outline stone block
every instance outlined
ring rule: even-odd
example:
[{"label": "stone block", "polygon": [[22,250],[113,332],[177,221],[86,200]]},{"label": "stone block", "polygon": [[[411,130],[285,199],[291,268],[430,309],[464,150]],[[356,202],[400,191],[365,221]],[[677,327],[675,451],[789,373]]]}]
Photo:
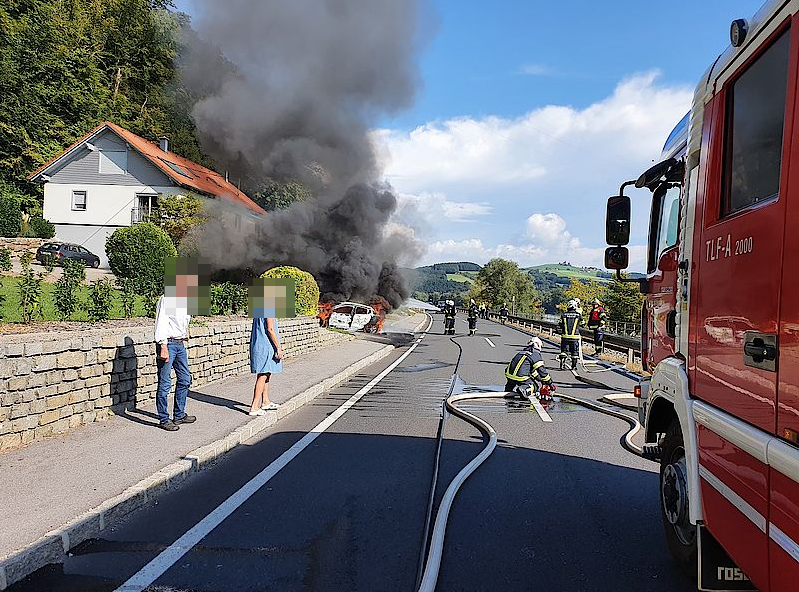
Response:
[{"label": "stone block", "polygon": [[46,341],[42,342],[42,354],[56,354],[70,350],[71,344],[71,340],[62,340]]},{"label": "stone block", "polygon": [[62,380],[67,381],[72,381],[77,380],[79,376],[78,374],[78,370],[71,368],[63,371]]},{"label": "stone block", "polygon": [[50,386],[43,387],[36,389],[37,398],[42,399],[57,394],[57,385],[48,385]]},{"label": "stone block", "polygon": [[56,361],[57,367],[61,369],[70,368],[78,368],[84,365],[86,357],[84,352],[80,351],[71,351],[58,354]]},{"label": "stone block", "polygon": [[52,434],[60,434],[65,432],[69,430],[69,418],[62,418],[48,426],[52,428]]},{"label": "stone block", "polygon": [[27,358],[35,355],[39,355],[43,353],[43,342],[39,341],[32,341],[34,342],[24,343],[24,354]]},{"label": "stone block", "polygon": [[28,383],[28,388],[34,389],[45,386],[46,382],[46,378],[44,374],[38,373],[39,374],[34,374],[28,377],[29,382]]},{"label": "stone block", "polygon": [[25,355],[25,348],[24,343],[7,343],[4,348],[6,357],[19,357]]},{"label": "stone block", "polygon": [[80,389],[69,393],[68,398],[69,404],[81,403],[89,399],[89,394],[87,389]]},{"label": "stone block", "polygon": [[27,445],[34,441],[35,437],[35,429],[30,429],[21,433],[22,438],[20,443],[24,446]]},{"label": "stone block", "polygon": [[15,368],[14,361],[6,358],[2,358],[4,359],[0,359],[0,379],[8,378],[14,376]]},{"label": "stone block", "polygon": [[7,383],[7,387],[9,391],[19,391],[28,388],[29,381],[27,376],[17,376],[19,377],[10,378]]},{"label": "stone block", "polygon": [[69,404],[70,394],[66,393],[53,396],[46,399],[47,405],[47,410],[57,409]]},{"label": "stone block", "polygon": [[30,414],[30,403],[21,402],[16,404],[11,407],[11,412],[9,417],[13,420],[24,416]]},{"label": "stone block", "polygon": [[60,419],[60,412],[58,409],[54,409],[45,412],[39,416],[39,426],[46,426]]},{"label": "stone block", "polygon": [[51,436],[53,432],[52,429],[52,422],[47,425],[41,425],[34,430],[35,434],[35,438],[37,440]]},{"label": "stone block", "polygon": [[49,386],[55,386],[56,389],[62,382],[63,375],[62,371],[58,370],[50,370],[46,375],[46,384]]},{"label": "stone block", "polygon": [[56,367],[56,355],[43,355],[35,358],[33,368],[33,372],[39,372],[50,371]]},{"label": "stone block", "polygon": [[41,414],[47,410],[46,399],[36,399],[30,403],[30,409],[32,414]]},{"label": "stone block", "polygon": [[72,415],[69,419],[69,427],[70,429],[74,429],[82,425],[82,415],[78,414],[74,414],[76,415]]},{"label": "stone block", "polygon": [[14,448],[21,445],[22,439],[21,434],[17,433],[5,434],[7,435],[0,436],[0,451],[9,449]]},{"label": "stone block", "polygon": [[11,432],[16,433],[28,430],[37,427],[38,423],[38,418],[34,415],[28,415],[11,421]]}]

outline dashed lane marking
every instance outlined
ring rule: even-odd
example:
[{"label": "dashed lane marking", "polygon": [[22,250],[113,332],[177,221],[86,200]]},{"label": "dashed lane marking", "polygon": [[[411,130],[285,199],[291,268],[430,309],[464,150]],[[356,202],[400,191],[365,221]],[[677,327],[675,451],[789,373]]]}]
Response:
[{"label": "dashed lane marking", "polygon": [[487,337],[484,337],[484,338],[489,345],[490,347],[494,348],[496,347],[494,343]]}]

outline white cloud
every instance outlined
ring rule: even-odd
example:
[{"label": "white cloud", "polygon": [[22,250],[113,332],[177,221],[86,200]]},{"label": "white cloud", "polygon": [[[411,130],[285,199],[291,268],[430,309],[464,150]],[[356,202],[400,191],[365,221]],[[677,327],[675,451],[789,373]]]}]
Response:
[{"label": "white cloud", "polygon": [[490,204],[483,202],[462,202],[450,200],[443,192],[423,192],[418,194],[400,193],[397,219],[405,223],[415,223],[434,224],[444,219],[454,222],[466,222],[490,214],[493,208]]},{"label": "white cloud", "polygon": [[535,76],[547,76],[553,74],[552,70],[549,66],[542,64],[533,63],[522,65],[519,69],[519,73],[524,75]]},{"label": "white cloud", "polygon": [[[387,178],[404,196],[412,196],[429,228],[422,224],[417,233],[430,243],[428,261],[436,249],[454,254],[460,247],[484,258],[499,255],[544,263],[566,258],[575,263],[601,266],[604,247],[604,198],[617,192],[621,182],[636,177],[658,158],[665,138],[690,105],[692,89],[659,84],[656,71],[623,79],[609,96],[584,108],[559,105],[543,106],[515,119],[492,116],[481,118],[464,117],[428,123],[410,131],[376,130],[373,137],[385,164]],[[646,241],[649,194],[641,189],[633,195],[633,243]],[[632,255],[633,269],[643,269],[643,247],[636,247]],[[439,224],[441,220],[464,222],[469,224]],[[457,194],[457,203],[448,199]]]}]

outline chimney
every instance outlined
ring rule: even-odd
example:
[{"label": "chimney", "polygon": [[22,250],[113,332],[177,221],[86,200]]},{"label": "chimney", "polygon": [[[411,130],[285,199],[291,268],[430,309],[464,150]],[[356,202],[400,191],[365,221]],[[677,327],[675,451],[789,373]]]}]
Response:
[{"label": "chimney", "polygon": [[168,137],[162,135],[159,139],[159,143],[160,149],[164,152],[169,152],[169,141]]}]

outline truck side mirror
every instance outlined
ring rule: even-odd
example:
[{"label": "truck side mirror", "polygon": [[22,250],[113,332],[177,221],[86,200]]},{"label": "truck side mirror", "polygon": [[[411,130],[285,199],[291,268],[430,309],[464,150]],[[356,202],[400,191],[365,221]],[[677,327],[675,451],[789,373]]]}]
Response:
[{"label": "truck side mirror", "polygon": [[626,269],[629,265],[629,250],[623,246],[618,246],[614,247],[608,247],[605,251],[605,268],[611,270],[621,270]]},{"label": "truck side mirror", "polygon": [[607,202],[606,227],[606,243],[610,245],[623,246],[629,244],[631,212],[631,205],[630,198],[623,195],[610,197]]}]

